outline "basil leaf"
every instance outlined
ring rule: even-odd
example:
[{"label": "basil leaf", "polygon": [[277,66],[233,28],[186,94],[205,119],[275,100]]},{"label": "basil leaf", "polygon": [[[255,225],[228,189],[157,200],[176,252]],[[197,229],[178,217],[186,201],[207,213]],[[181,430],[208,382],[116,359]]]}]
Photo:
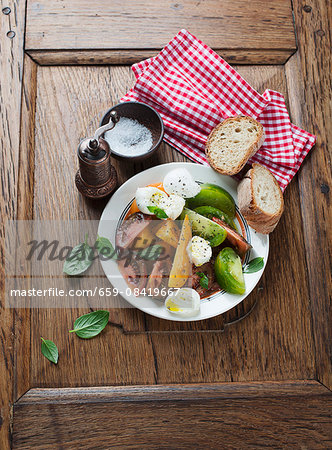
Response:
[{"label": "basil leaf", "polygon": [[167,219],[168,217],[168,216],[163,209],[160,208],[155,206],[149,206],[147,207],[149,211],[156,215],[157,218],[162,219]]},{"label": "basil leaf", "polygon": [[97,250],[100,256],[104,257],[106,259],[110,259],[115,260],[117,259],[117,255],[115,250],[112,244],[108,238],[98,236],[96,241],[95,243],[95,247]]},{"label": "basil leaf", "polygon": [[161,245],[153,245],[141,250],[138,254],[138,255],[141,259],[150,260],[157,260],[162,253],[163,253],[164,249]]},{"label": "basil leaf", "polygon": [[197,274],[200,278],[200,283],[201,287],[205,288],[203,289],[208,289],[208,283],[209,281],[207,275],[203,274],[205,273],[199,272]]},{"label": "basil leaf", "polygon": [[83,315],[76,319],[74,325],[74,329],[68,332],[75,332],[77,336],[84,339],[88,339],[98,335],[106,326],[108,322],[109,318],[109,311],[99,310]]},{"label": "basil leaf", "polygon": [[253,273],[257,272],[263,268],[264,266],[264,258],[262,257],[257,257],[250,261],[243,269],[243,273]]},{"label": "basil leaf", "polygon": [[88,245],[87,240],[87,236],[86,234],[85,242],[78,245],[74,247],[64,263],[63,270],[64,273],[71,276],[79,275],[85,272],[91,265],[93,261],[93,249]]},{"label": "basil leaf", "polygon": [[45,339],[41,337],[42,342],[41,347],[41,348],[42,353],[47,359],[55,364],[57,364],[58,360],[58,349],[56,345],[50,340],[45,340]]}]

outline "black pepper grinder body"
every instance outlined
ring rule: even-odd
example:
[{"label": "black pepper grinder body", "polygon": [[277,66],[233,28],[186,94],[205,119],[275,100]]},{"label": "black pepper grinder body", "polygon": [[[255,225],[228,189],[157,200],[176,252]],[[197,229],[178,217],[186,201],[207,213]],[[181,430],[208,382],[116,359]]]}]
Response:
[{"label": "black pepper grinder body", "polygon": [[116,112],[112,111],[110,118],[109,123],[97,129],[93,138],[86,138],[81,141],[78,148],[77,153],[79,161],[79,169],[76,174],[75,180],[76,186],[80,193],[86,197],[96,199],[105,197],[111,194],[115,189],[117,185],[117,174],[115,169],[110,162],[111,151],[109,145],[106,140],[101,137],[105,132],[114,128],[119,119]]}]

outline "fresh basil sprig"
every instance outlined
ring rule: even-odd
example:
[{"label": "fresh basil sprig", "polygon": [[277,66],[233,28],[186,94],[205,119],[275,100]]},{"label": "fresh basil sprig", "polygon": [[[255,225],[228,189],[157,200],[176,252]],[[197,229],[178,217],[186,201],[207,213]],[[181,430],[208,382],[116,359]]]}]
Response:
[{"label": "fresh basil sprig", "polygon": [[117,255],[115,250],[112,244],[108,238],[102,237],[98,235],[95,243],[95,247],[100,255],[106,259],[111,259],[115,260],[117,259]]},{"label": "fresh basil sprig", "polygon": [[158,219],[167,219],[168,217],[168,216],[164,210],[156,206],[147,206],[148,210],[154,214],[155,214]]},{"label": "fresh basil sprig", "polygon": [[41,337],[42,342],[41,347],[42,354],[47,358],[47,359],[55,364],[57,364],[58,360],[58,349],[56,345],[51,340],[47,340]]},{"label": "fresh basil sprig", "polygon": [[149,260],[147,261],[157,260],[164,250],[163,246],[159,245],[153,245],[142,249],[139,253],[138,251],[138,256],[142,259]]},{"label": "fresh basil sprig", "polygon": [[205,288],[203,289],[208,289],[208,283],[209,281],[207,275],[201,272],[198,272],[197,274],[200,278],[200,283],[201,287]]},{"label": "fresh basil sprig", "polygon": [[264,266],[264,258],[262,257],[257,257],[250,261],[243,269],[243,273],[248,273],[248,274],[257,272],[263,268]]},{"label": "fresh basil sprig", "polygon": [[108,322],[109,318],[109,311],[102,310],[98,310],[81,316],[75,320],[74,325],[74,329],[68,332],[75,332],[77,336],[84,339],[88,339],[97,336],[106,326]]},{"label": "fresh basil sprig", "polygon": [[85,241],[84,243],[79,244],[73,248],[69,255],[66,259],[63,268],[63,272],[68,275],[72,276],[79,275],[85,272],[91,265],[93,261],[93,249],[87,244],[88,234],[86,234]]}]

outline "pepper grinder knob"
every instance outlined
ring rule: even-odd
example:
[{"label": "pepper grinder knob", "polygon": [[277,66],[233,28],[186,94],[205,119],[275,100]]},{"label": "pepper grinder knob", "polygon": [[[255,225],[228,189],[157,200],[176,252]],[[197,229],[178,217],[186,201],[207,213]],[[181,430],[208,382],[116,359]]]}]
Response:
[{"label": "pepper grinder knob", "polygon": [[105,132],[114,128],[119,119],[116,111],[112,111],[110,115],[110,119],[107,124],[97,129],[93,137],[83,139],[79,144],[77,153],[79,161],[79,169],[76,174],[75,180],[76,186],[80,193],[90,198],[102,198],[107,196],[113,192],[117,184],[117,176],[115,168],[111,165],[111,161],[110,157],[111,153],[109,145],[106,140],[101,137]]}]

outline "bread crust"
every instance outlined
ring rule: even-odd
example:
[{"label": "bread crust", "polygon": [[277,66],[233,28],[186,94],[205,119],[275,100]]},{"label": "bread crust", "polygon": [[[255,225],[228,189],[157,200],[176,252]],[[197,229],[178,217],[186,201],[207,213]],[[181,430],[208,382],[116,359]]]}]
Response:
[{"label": "bread crust", "polygon": [[[243,168],[246,163],[259,149],[263,143],[265,139],[265,135],[264,128],[258,121],[249,116],[237,116],[235,117],[231,117],[226,119],[215,127],[208,136],[205,149],[205,152],[211,167],[218,172],[225,175],[234,175],[238,173]],[[214,162],[210,155],[211,144],[211,140],[214,134],[218,132],[224,125],[231,122],[240,123],[243,119],[248,120],[258,127],[259,130],[259,134],[255,142],[249,147],[247,152],[237,166],[233,169],[225,170],[218,167]]]},{"label": "bread crust", "polygon": [[[252,169],[250,169],[239,184],[237,189],[239,210],[246,220],[249,225],[258,232],[264,234],[269,234],[275,229],[281,217],[284,210],[284,205],[283,194],[277,181],[271,172],[265,167],[254,162]],[[253,185],[253,173],[256,167],[261,167],[272,175],[274,184],[277,188],[281,201],[281,206],[278,212],[274,214],[268,214],[260,209],[255,200]]]}]

